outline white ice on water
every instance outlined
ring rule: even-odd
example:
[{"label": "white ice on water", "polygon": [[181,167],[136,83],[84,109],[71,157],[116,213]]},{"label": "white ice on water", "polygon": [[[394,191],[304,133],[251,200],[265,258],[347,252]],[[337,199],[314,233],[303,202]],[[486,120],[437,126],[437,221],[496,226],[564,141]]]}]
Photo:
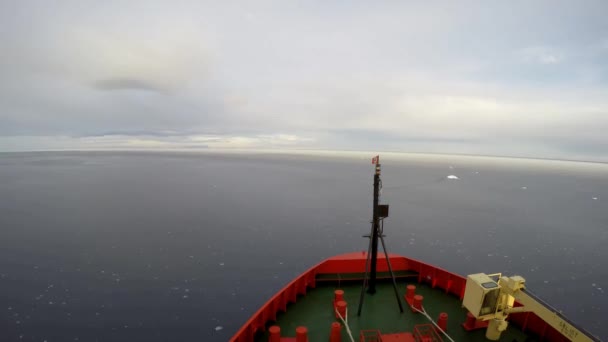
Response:
[{"label": "white ice on water", "polygon": [[223,327],[221,326],[216,326],[215,329],[217,331],[219,331],[223,329]]},{"label": "white ice on water", "polygon": [[457,180],[460,178],[455,175],[449,175],[445,178],[452,180]]}]

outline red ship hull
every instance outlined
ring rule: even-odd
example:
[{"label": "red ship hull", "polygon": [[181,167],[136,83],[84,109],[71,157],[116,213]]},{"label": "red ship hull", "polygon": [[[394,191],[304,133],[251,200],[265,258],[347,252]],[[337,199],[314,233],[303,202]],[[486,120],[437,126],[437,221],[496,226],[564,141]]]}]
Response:
[{"label": "red ship hull", "polygon": [[[287,310],[287,304],[296,302],[298,295],[306,295],[308,290],[316,287],[317,282],[321,281],[336,280],[343,274],[361,274],[362,280],[367,256],[365,252],[343,254],[332,257],[312,267],[293,280],[266,302],[237,332],[229,341],[240,342],[246,342],[253,341],[256,333],[265,331],[266,325],[269,321],[275,321],[278,313]],[[466,278],[420,261],[394,254],[389,254],[390,262],[394,272],[409,271],[417,273],[417,282],[427,284],[434,288],[441,289],[450,294],[462,299],[464,295],[466,283]],[[525,331],[535,335],[546,341],[569,341],[565,337],[532,312],[511,314],[509,321]],[[385,258],[379,258],[377,265],[378,272],[388,272],[388,266]],[[466,317],[462,317],[463,323]],[[332,275],[336,275],[335,279]]]}]

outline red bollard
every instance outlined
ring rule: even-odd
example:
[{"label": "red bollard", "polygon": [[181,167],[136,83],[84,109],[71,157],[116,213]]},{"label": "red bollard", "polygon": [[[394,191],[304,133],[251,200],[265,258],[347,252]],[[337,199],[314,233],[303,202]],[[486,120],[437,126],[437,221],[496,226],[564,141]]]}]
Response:
[{"label": "red bollard", "polygon": [[418,310],[422,311],[422,307],[423,297],[422,295],[415,295],[414,298],[413,303],[413,307]]},{"label": "red bollard", "polygon": [[331,326],[330,341],[331,342],[341,342],[341,324],[338,322],[333,322]]},{"label": "red bollard", "polygon": [[411,285],[407,285],[406,300],[408,299],[412,300],[415,294],[416,287],[417,286],[409,284]]},{"label": "red bollard", "polygon": [[344,299],[344,291],[342,290],[335,290],[334,292],[335,296],[334,299],[334,303],[345,300]]},{"label": "red bollard", "polygon": [[[336,306],[338,313],[336,313],[336,318],[340,318],[341,315],[342,319],[346,320],[346,316],[347,302],[345,301],[340,301],[336,303]],[[339,316],[338,314],[339,312]]]},{"label": "red bollard", "polygon": [[307,328],[303,326],[300,326],[296,328],[296,342],[308,342],[307,333]]},{"label": "red bollard", "polygon": [[444,312],[440,313],[437,322],[438,327],[445,332],[447,331],[448,314]]},{"label": "red bollard", "polygon": [[280,334],[280,327],[275,325],[276,326],[271,326],[268,331],[269,331],[269,342],[280,342],[281,337]]}]

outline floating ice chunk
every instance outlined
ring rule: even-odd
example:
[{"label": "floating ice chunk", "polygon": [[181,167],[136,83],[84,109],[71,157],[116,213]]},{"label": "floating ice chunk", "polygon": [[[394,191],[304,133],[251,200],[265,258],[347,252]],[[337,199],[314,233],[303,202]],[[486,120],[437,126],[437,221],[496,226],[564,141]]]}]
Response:
[{"label": "floating ice chunk", "polygon": [[220,262],[219,265],[220,266],[224,266],[224,262]]},{"label": "floating ice chunk", "polygon": [[223,327],[221,326],[216,326],[215,329],[215,331],[219,331],[223,329]]},{"label": "floating ice chunk", "polygon": [[598,200],[598,197],[592,197],[592,200]]},{"label": "floating ice chunk", "polygon": [[527,186],[522,186],[521,188],[522,190],[526,190],[527,188]]},{"label": "floating ice chunk", "polygon": [[460,178],[455,175],[449,175],[445,178],[452,180],[457,180]]}]

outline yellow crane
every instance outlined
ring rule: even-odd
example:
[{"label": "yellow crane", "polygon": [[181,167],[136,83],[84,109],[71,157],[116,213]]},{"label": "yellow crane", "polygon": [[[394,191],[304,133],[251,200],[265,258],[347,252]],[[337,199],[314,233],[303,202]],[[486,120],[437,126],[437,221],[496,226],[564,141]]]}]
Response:
[{"label": "yellow crane", "polygon": [[[512,313],[525,312],[533,312],[571,341],[578,342],[590,342],[597,341],[563,318],[556,310],[544,305],[533,296],[525,291],[525,279],[520,276],[503,277],[501,273],[493,274],[478,273],[467,276],[463,306],[473,314],[477,319],[489,321],[486,333],[486,338],[495,341],[499,340],[502,332],[506,330],[508,325],[507,316]],[[514,307],[515,301],[523,305]]]}]

